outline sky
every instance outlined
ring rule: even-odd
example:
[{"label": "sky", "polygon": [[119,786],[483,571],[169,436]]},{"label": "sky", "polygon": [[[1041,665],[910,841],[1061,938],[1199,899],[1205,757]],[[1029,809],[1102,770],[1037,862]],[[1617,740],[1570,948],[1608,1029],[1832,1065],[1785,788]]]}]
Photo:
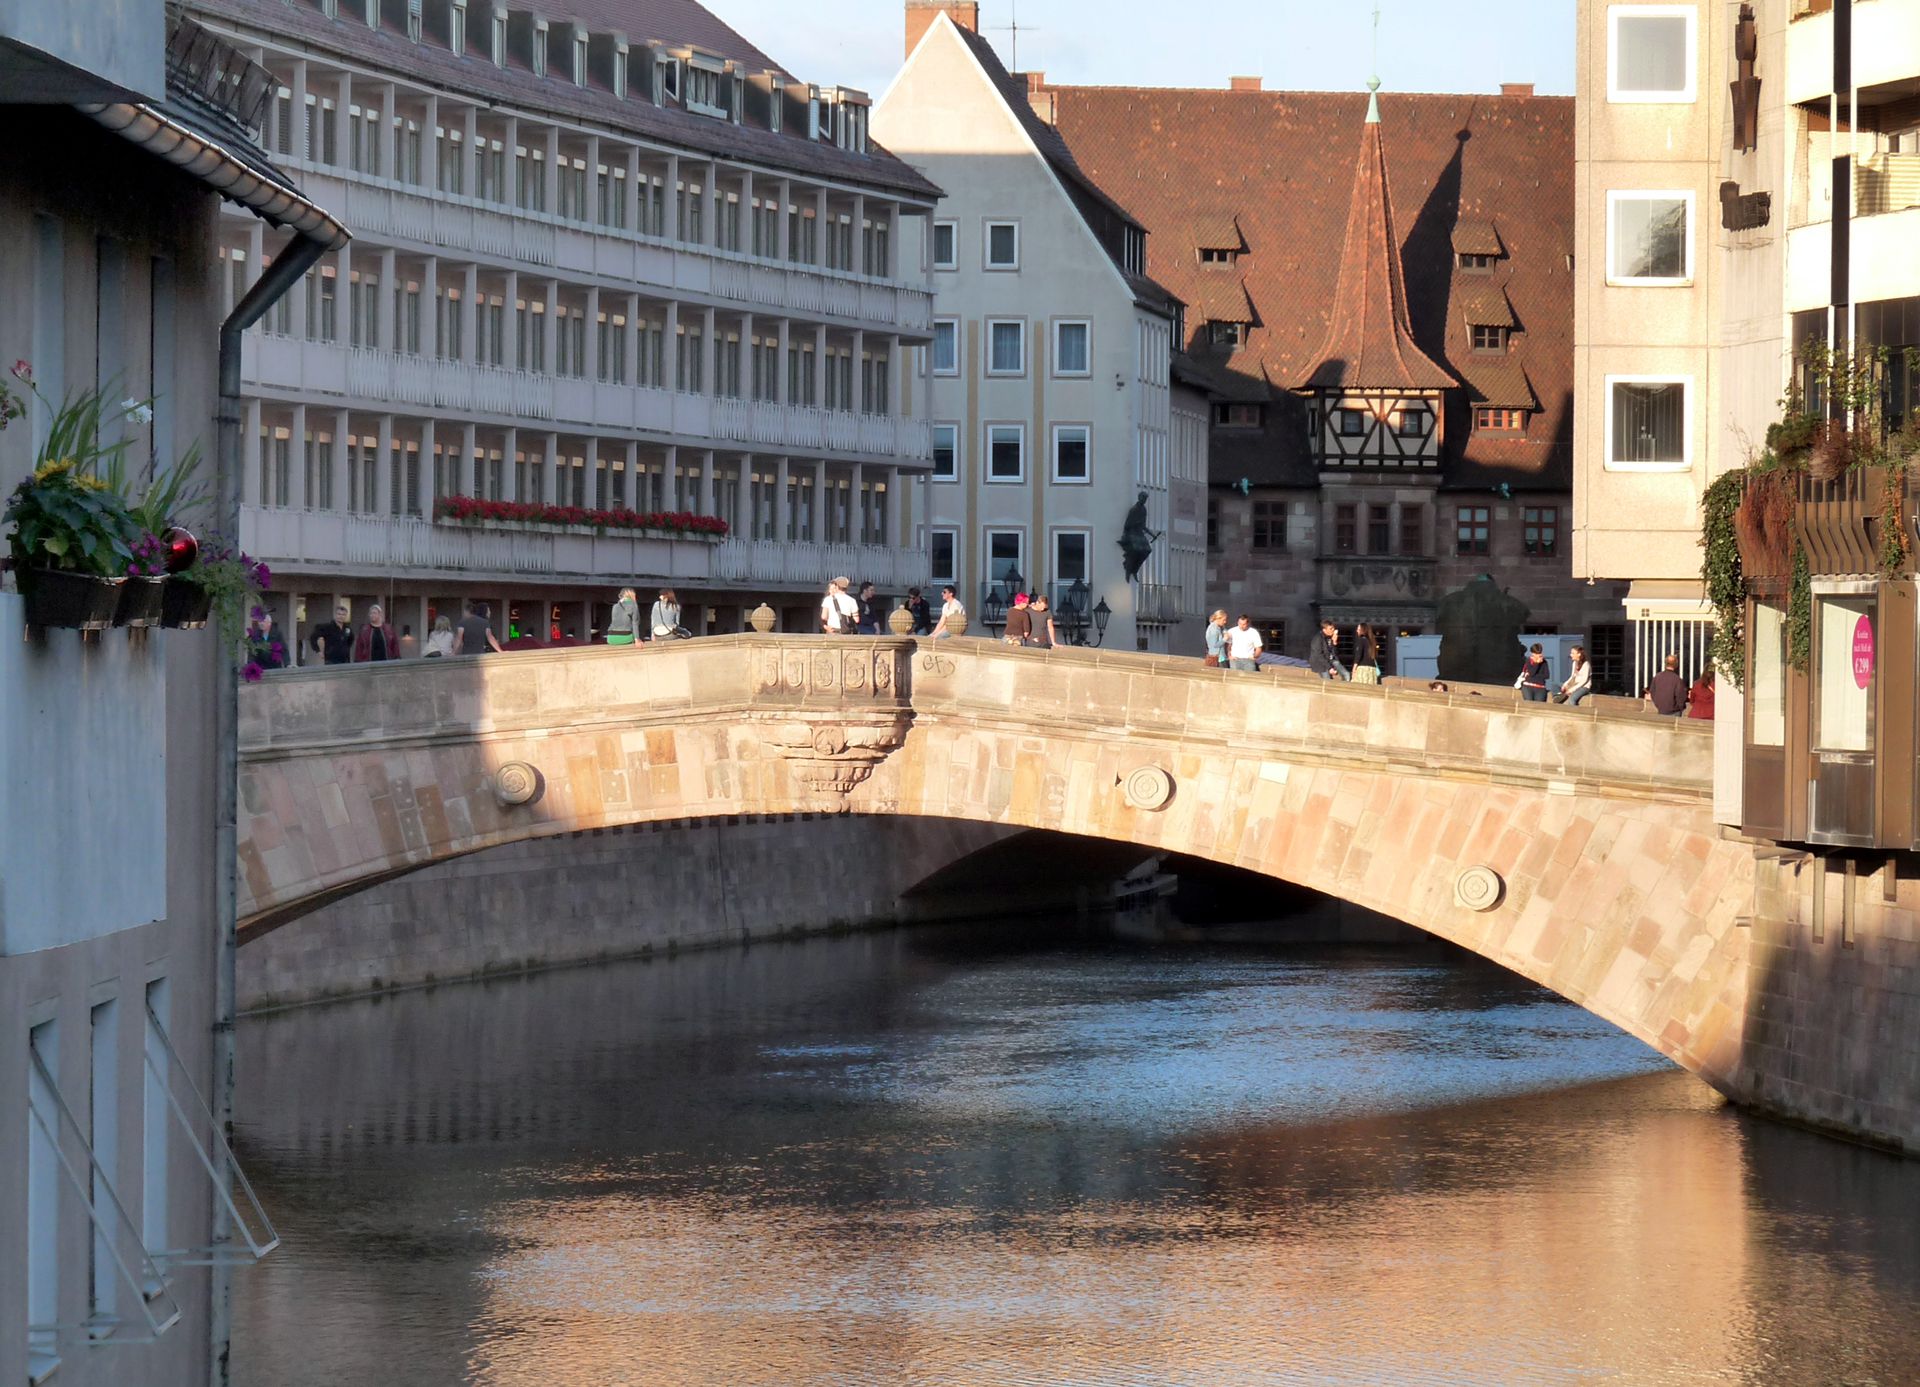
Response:
[{"label": "sky", "polygon": [[[1050,80],[1067,84],[1225,87],[1229,75],[1259,75],[1269,90],[1360,90],[1374,65],[1370,0],[1217,0],[1189,6],[1162,0],[981,0],[981,24],[1011,67],[1010,36],[1004,29],[1018,4],[1020,69],[1045,71]],[[1386,91],[1497,92],[1503,82],[1533,82],[1541,94],[1571,95],[1573,91],[1575,0],[1380,0],[1379,71]],[[859,88],[878,98],[902,61],[903,0],[841,0],[835,5],[792,0],[703,0],[704,4],[776,61],[808,82]]]}]

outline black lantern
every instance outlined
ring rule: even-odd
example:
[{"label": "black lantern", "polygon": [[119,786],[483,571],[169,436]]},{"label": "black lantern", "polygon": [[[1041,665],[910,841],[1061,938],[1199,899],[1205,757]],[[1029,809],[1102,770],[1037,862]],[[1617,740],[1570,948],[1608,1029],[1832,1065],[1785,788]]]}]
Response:
[{"label": "black lantern", "polygon": [[1001,587],[995,584],[988,592],[983,603],[983,620],[985,625],[997,634],[1005,625],[1007,608],[1007,602]]},{"label": "black lantern", "polygon": [[1004,583],[1009,594],[1017,594],[1025,590],[1024,586],[1025,580],[1018,570],[1014,562],[1010,561],[1004,576]]},{"label": "black lantern", "polygon": [[1094,608],[1092,614],[1097,633],[1096,646],[1103,640],[1112,612],[1111,608],[1103,597]]},{"label": "black lantern", "polygon": [[1088,590],[1083,580],[1077,579],[1060,595],[1060,608],[1057,619],[1061,627],[1066,630],[1069,645],[1085,645]]}]

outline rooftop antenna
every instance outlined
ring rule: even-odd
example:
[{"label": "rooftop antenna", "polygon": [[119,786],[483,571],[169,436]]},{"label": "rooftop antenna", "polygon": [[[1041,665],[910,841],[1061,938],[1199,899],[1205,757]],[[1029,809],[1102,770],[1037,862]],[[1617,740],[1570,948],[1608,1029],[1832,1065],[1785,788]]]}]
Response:
[{"label": "rooftop antenna", "polygon": [[1037,31],[1038,26],[1021,26],[1018,21],[1018,0],[1011,0],[1010,9],[1010,23],[1005,26],[990,26],[995,32],[1007,32],[1011,35],[1009,69],[1016,73],[1020,71],[1018,59],[1018,36],[1024,30],[1030,32]]},{"label": "rooftop antenna", "polygon": [[1380,120],[1377,98],[1377,93],[1381,85],[1379,74],[1379,43],[1380,7],[1376,0],[1372,14],[1373,34],[1372,38],[1373,56],[1373,74],[1368,80],[1369,100],[1366,122],[1370,124],[1378,124]]}]

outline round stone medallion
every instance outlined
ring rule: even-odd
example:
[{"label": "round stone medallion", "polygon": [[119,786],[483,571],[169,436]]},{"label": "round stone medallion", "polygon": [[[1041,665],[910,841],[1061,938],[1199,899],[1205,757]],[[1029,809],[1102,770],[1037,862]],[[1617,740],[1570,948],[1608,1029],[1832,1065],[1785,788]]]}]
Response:
[{"label": "round stone medallion", "polygon": [[530,763],[517,761],[503,764],[494,774],[494,792],[497,800],[504,808],[529,804],[538,799],[544,788],[543,778],[537,768]]},{"label": "round stone medallion", "polygon": [[1500,904],[1504,896],[1504,882],[1500,875],[1489,867],[1482,865],[1465,869],[1456,880],[1455,899],[1460,906],[1478,912],[1490,911]]},{"label": "round stone medallion", "polygon": [[1174,781],[1168,771],[1156,766],[1142,766],[1131,772],[1124,780],[1124,793],[1127,803],[1134,808],[1147,811],[1163,810],[1174,793]]}]

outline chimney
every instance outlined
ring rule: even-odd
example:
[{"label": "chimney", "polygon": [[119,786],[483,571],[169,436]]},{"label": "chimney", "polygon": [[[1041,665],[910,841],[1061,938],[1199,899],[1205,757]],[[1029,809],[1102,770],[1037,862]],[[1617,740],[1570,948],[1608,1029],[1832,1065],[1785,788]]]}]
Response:
[{"label": "chimney", "polygon": [[1030,71],[1022,74],[1029,96],[1035,95],[1043,90],[1046,84],[1044,71]]},{"label": "chimney", "polygon": [[1500,93],[1501,97],[1516,97],[1529,98],[1534,96],[1534,83],[1529,82],[1525,83],[1502,83]]},{"label": "chimney", "polygon": [[976,0],[905,0],[905,54],[910,56],[940,13],[945,12],[958,27],[977,34],[979,28],[979,5]]},{"label": "chimney", "polygon": [[1263,88],[1263,79],[1259,76],[1231,76],[1229,80],[1229,90],[1236,92],[1260,92]]}]

